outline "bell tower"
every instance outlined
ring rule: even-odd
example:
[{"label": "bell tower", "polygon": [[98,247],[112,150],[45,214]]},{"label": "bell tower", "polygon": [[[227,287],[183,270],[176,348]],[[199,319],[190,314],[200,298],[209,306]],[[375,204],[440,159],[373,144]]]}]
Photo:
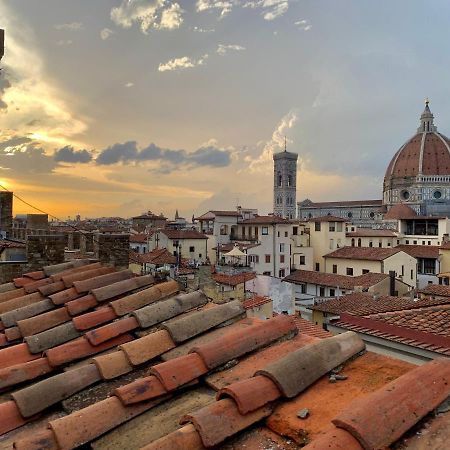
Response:
[{"label": "bell tower", "polygon": [[296,218],[296,189],[297,167],[298,154],[287,151],[286,137],[284,151],[273,154],[274,168],[274,186],[273,211],[275,215],[290,219]]}]

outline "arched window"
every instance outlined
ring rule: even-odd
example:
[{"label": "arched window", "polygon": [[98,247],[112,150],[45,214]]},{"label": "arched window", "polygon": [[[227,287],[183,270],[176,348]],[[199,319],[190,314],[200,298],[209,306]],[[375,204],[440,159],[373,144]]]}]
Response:
[{"label": "arched window", "polygon": [[288,175],[288,177],[287,186],[290,187],[292,186],[292,175]]},{"label": "arched window", "polygon": [[353,237],[351,240],[351,246],[354,247],[355,245],[355,240]]},{"label": "arched window", "polygon": [[278,173],[278,187],[282,187],[282,177],[281,173]]},{"label": "arched window", "polygon": [[358,238],[358,247],[361,247],[361,238]]}]

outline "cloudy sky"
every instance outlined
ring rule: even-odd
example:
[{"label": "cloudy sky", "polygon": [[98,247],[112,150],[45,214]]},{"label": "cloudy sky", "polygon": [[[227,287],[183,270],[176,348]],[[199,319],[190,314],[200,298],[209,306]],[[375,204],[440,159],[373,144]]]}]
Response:
[{"label": "cloudy sky", "polygon": [[[450,135],[450,86],[449,29],[450,5],[449,1],[383,0],[75,0],[0,0],[0,27],[6,30],[5,54],[0,75],[0,183],[41,208],[59,217],[117,215],[128,217],[149,210],[173,217],[176,208],[188,218],[212,208],[257,207],[262,214],[270,211],[272,203],[272,152],[281,150],[286,135],[289,150],[299,153],[297,198],[317,200],[366,199],[381,198],[381,185],[385,167],[399,146],[416,131],[425,96],[430,98],[438,130]],[[15,213],[32,212],[28,207],[15,202]]]}]

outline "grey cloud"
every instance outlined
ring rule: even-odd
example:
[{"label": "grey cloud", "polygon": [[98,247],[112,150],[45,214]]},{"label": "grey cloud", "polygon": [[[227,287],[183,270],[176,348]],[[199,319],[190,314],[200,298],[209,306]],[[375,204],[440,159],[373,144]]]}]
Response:
[{"label": "grey cloud", "polygon": [[92,159],[92,154],[88,150],[84,149],[80,150],[76,150],[71,146],[66,146],[54,152],[54,160],[58,162],[79,163],[89,163]]},{"label": "grey cloud", "polygon": [[0,110],[5,110],[9,107],[8,106],[2,99],[2,97],[4,93],[7,89],[11,87],[11,85],[9,81],[0,73]]},{"label": "grey cloud", "polygon": [[16,173],[25,174],[44,174],[52,173],[57,166],[57,164],[51,156],[46,155],[44,149],[30,145],[23,149],[8,153],[0,153],[0,166],[1,170],[9,170]]},{"label": "grey cloud", "polygon": [[28,143],[32,141],[30,138],[23,136],[16,136],[11,138],[10,138],[2,142],[0,142],[0,151],[4,151],[6,149],[10,147],[14,147]]},{"label": "grey cloud", "polygon": [[100,153],[96,160],[97,164],[104,165],[109,165],[121,162],[125,164],[136,162],[151,161],[159,161],[161,164],[157,171],[163,173],[169,173],[177,168],[182,167],[192,168],[201,166],[218,167],[227,167],[231,162],[231,156],[229,151],[223,150],[212,146],[202,147],[193,152],[188,152],[184,150],[163,149],[152,143],[148,146],[142,149],[138,149],[136,141],[129,141],[122,144],[117,143],[107,148]]}]

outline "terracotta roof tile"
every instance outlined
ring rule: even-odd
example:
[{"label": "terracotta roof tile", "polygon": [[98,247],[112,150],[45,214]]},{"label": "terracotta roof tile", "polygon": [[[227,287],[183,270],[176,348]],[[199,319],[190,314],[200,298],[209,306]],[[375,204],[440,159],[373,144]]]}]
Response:
[{"label": "terracotta roof tile", "polygon": [[43,299],[40,293],[36,291],[36,293],[29,294],[19,297],[14,298],[4,302],[0,303],[0,314],[2,314],[22,307],[27,306],[40,301]]},{"label": "terracotta roof tile", "polygon": [[212,279],[217,283],[232,286],[236,286],[256,278],[256,273],[252,272],[248,272],[244,273],[231,275],[223,273],[212,274]]},{"label": "terracotta roof tile", "polygon": [[[348,431],[366,448],[380,448],[389,445],[394,442],[429,412],[435,408],[449,396],[450,390],[448,383],[450,376],[450,361],[442,359],[429,362],[407,373],[366,397],[354,401],[350,407],[336,417],[333,421],[335,425]],[[411,395],[412,385],[415,394]]]},{"label": "terracotta roof tile", "polygon": [[198,432],[197,432],[193,424],[188,424],[180,428],[167,435],[140,449],[141,450],[204,450],[205,448]]},{"label": "terracotta roof tile", "polygon": [[117,397],[113,396],[61,418],[50,422],[49,425],[55,436],[57,442],[60,447],[68,449],[74,448],[84,444],[112,429],[120,424],[125,422],[160,403],[164,398],[126,407],[122,405],[120,401]]},{"label": "terracotta roof tile", "polygon": [[418,258],[426,258],[437,259],[439,256],[439,246],[415,245],[399,245],[394,247],[403,251],[411,256]]},{"label": "terracotta roof tile", "polygon": [[153,284],[155,280],[151,274],[120,281],[109,285],[92,290],[91,294],[92,293],[98,302],[100,302],[111,299],[118,296]]},{"label": "terracotta roof tile", "polygon": [[36,354],[52,348],[69,341],[75,339],[81,335],[81,334],[74,326],[72,322],[67,322],[39,333],[25,337],[25,341],[31,353]]},{"label": "terracotta roof tile", "polygon": [[224,398],[228,396],[234,400],[238,408],[239,412],[243,415],[255,410],[281,397],[281,393],[275,383],[267,377],[259,375],[234,383],[220,390],[217,394],[217,400]]},{"label": "terracotta roof tile", "polygon": [[204,234],[196,230],[176,230],[164,229],[159,232],[164,234],[170,239],[182,240],[183,239],[208,239],[208,237]]},{"label": "terracotta roof tile", "polygon": [[[98,267],[80,272],[74,273],[68,275],[62,276],[62,280],[64,284],[67,288],[73,286],[74,282],[86,280],[94,278],[98,276],[104,275],[116,272],[115,267]],[[89,267],[88,265],[84,267]]]},{"label": "terracotta roof tile", "polygon": [[423,294],[428,295],[446,297],[450,297],[450,286],[433,284],[428,284],[426,287],[422,288],[419,292]]},{"label": "terracotta roof tile", "polygon": [[119,299],[111,302],[111,306],[117,315],[120,316],[127,314],[133,311],[160,300],[164,297],[175,293],[179,291],[179,287],[177,281],[169,281],[148,288],[131,295]]},{"label": "terracotta roof tile", "polygon": [[69,314],[73,316],[79,314],[97,306],[98,302],[92,294],[87,294],[87,295],[77,298],[66,303],[65,306],[68,310]]},{"label": "terracotta roof tile", "polygon": [[138,233],[136,234],[130,234],[130,243],[147,243],[148,237],[148,235],[143,233]]},{"label": "terracotta roof tile", "polygon": [[[90,444],[94,450],[105,450],[113,448],[119,449],[126,448],[140,448],[168,434],[173,432],[179,428],[179,420],[181,416],[201,408],[214,401],[214,393],[207,389],[203,388],[196,388],[182,394],[170,400],[170,401],[157,406],[126,423],[118,427],[113,431]],[[176,442],[172,441],[172,445],[168,448],[171,450],[188,450],[190,443],[186,446],[179,448]],[[204,450],[200,438],[194,428],[194,434],[198,436],[201,450]]]},{"label": "terracotta roof tile", "polygon": [[298,316],[294,316],[294,320],[300,333],[308,334],[307,335],[319,338],[327,338],[332,336],[332,334],[321,327],[309,321]]},{"label": "terracotta roof tile", "polygon": [[83,293],[88,292],[91,290],[111,284],[120,281],[134,277],[133,271],[128,270],[123,270],[111,273],[99,276],[89,279],[81,281],[77,281],[72,284],[78,293]]},{"label": "terracotta roof tile", "polygon": [[318,340],[318,339],[303,334],[299,334],[290,339],[279,342],[271,343],[271,345],[261,349],[257,352],[248,355],[239,360],[239,363],[231,368],[223,370],[219,372],[208,374],[205,380],[208,385],[217,391],[233,383],[252,377],[257,370],[265,366],[289,353]]},{"label": "terracotta roof tile", "polygon": [[34,317],[30,317],[29,319],[20,320],[16,323],[20,331],[24,337],[29,336],[40,333],[49,329],[57,326],[69,321],[70,317],[65,308],[59,308],[52,311],[47,312]]},{"label": "terracotta roof tile", "polygon": [[122,345],[119,347],[123,352],[130,363],[135,366],[146,362],[175,347],[175,345],[169,333],[165,330],[161,330]]},{"label": "terracotta roof tile", "polygon": [[270,215],[268,216],[256,216],[253,218],[247,219],[240,222],[240,223],[245,224],[288,224],[291,222],[287,219],[285,219],[279,216],[274,215]]},{"label": "terracotta roof tile", "polygon": [[72,287],[58,292],[54,294],[49,295],[49,297],[54,304],[58,306],[64,305],[64,304],[77,298],[80,297],[80,293],[74,288],[76,287]]},{"label": "terracotta roof tile", "polygon": [[115,338],[105,342],[97,346],[93,346],[84,336],[69,342],[50,349],[46,353],[49,362],[52,367],[56,367],[92,355],[96,354],[124,343],[132,340],[134,338],[129,334],[123,334]]},{"label": "terracotta roof tile", "polygon": [[28,284],[30,284],[34,282],[33,279],[28,278],[24,277],[13,278],[13,282],[16,288],[20,288],[24,287]]},{"label": "terracotta roof tile", "polygon": [[284,281],[296,284],[299,283],[307,283],[325,286],[338,287],[345,289],[353,289],[357,286],[360,286],[364,288],[368,288],[376,284],[389,277],[387,274],[375,273],[370,272],[362,275],[353,277],[351,276],[304,270],[296,270],[282,280]]},{"label": "terracotta roof tile", "polygon": [[97,367],[103,379],[107,380],[116,378],[119,376],[132,371],[133,368],[128,361],[126,356],[123,351],[115,351],[107,354],[95,357],[93,360]]},{"label": "terracotta roof tile", "polygon": [[248,299],[244,300],[243,305],[244,309],[250,309],[261,306],[268,303],[272,302],[272,299],[268,297],[254,295],[253,297]]},{"label": "terracotta roof tile", "polygon": [[285,397],[291,398],[296,396],[314,382],[331,370],[346,361],[351,357],[365,349],[365,345],[355,332],[347,332],[329,338],[320,340],[307,346],[301,348],[289,354],[270,364],[263,369],[256,372],[257,374],[265,376],[271,379],[277,386]]},{"label": "terracotta roof tile", "polygon": [[20,288],[12,290],[6,292],[0,293],[0,303],[4,303],[6,301],[25,295],[25,289],[23,288]]},{"label": "terracotta roof tile", "polygon": [[359,228],[356,228],[355,231],[347,232],[346,235],[348,237],[396,237],[397,235],[394,231],[386,229]]},{"label": "terracotta roof tile", "polygon": [[66,270],[83,266],[87,265],[91,263],[91,261],[86,259],[80,259],[78,260],[74,260],[67,262],[61,263],[59,264],[46,266],[42,268],[46,276],[50,276]]},{"label": "terracotta roof tile", "polygon": [[195,352],[199,354],[209,369],[217,367],[229,361],[277,340],[289,334],[293,335],[297,333],[297,329],[294,323],[290,317],[281,315],[253,326],[249,333],[238,330],[233,333],[226,334],[215,342],[192,348],[191,352]]},{"label": "terracotta roof tile", "polygon": [[37,271],[24,273],[23,276],[38,281],[36,280],[40,280],[46,277],[46,276],[43,270],[39,270]]},{"label": "terracotta roof tile", "polygon": [[364,450],[364,448],[359,444],[358,440],[354,438],[351,434],[344,430],[339,428],[333,428],[314,440],[309,444],[304,447],[303,446],[303,450],[325,450],[323,449],[332,450]]},{"label": "terracotta roof tile", "polygon": [[33,433],[29,433],[24,437],[14,442],[14,448],[17,450],[59,450],[59,447],[56,441],[53,431],[49,430],[42,430]]},{"label": "terracotta roof tile", "polygon": [[55,306],[49,299],[45,299],[35,303],[25,306],[19,308],[2,314],[0,316],[2,322],[5,327],[11,327],[16,325],[18,321],[30,318],[37,315],[55,308]]},{"label": "terracotta roof tile", "polygon": [[22,416],[27,418],[45,410],[47,408],[94,383],[100,381],[101,377],[96,366],[92,364],[90,364],[53,376],[13,393],[12,397],[16,403]]},{"label": "terracotta roof tile", "polygon": [[114,393],[124,405],[131,405],[166,395],[167,391],[157,377],[153,376],[141,378],[133,382],[117,388]]},{"label": "terracotta roof tile", "polygon": [[33,293],[38,291],[40,287],[42,287],[46,285],[51,284],[51,280],[49,278],[45,278],[28,284],[24,287],[24,289],[27,294]]},{"label": "terracotta roof tile", "polygon": [[382,261],[391,256],[401,251],[398,247],[392,248],[366,247],[354,247],[346,246],[338,249],[323,256],[327,258],[356,259],[361,260]]},{"label": "terracotta roof tile", "polygon": [[370,294],[360,293],[353,293],[334,299],[328,300],[317,305],[312,306],[311,309],[338,315],[345,312],[348,312],[355,315],[364,315],[392,311],[404,310],[449,303],[450,300],[445,298],[439,299],[434,299],[428,298],[414,301],[406,297],[401,297],[381,296],[375,299]]},{"label": "terracotta roof tile", "polygon": [[166,391],[172,391],[194,380],[200,376],[205,374],[208,370],[201,358],[195,353],[191,353],[169,361],[158,364],[152,367],[151,374],[158,378]]},{"label": "terracotta roof tile", "polygon": [[86,339],[93,345],[96,346],[109,340],[125,333],[133,330],[139,327],[139,325],[135,317],[127,317],[115,321],[111,323],[87,332],[85,334]]},{"label": "terracotta roof tile", "polygon": [[384,220],[393,220],[408,219],[414,218],[418,215],[412,208],[407,205],[401,203],[395,205],[391,207],[387,213],[383,216]]},{"label": "terracotta roof tile", "polygon": [[110,306],[105,306],[107,307],[102,307],[96,310],[73,318],[72,321],[76,329],[80,331],[83,331],[111,321],[118,317]]},{"label": "terracotta roof tile", "polygon": [[188,294],[181,294],[144,307],[133,312],[133,316],[138,320],[139,324],[143,328],[147,328],[163,321],[171,318],[191,309],[198,307],[207,303],[207,298],[203,292],[199,291],[196,291]]},{"label": "terracotta roof tile", "polygon": [[14,326],[7,329],[6,329],[4,333],[8,341],[14,341],[20,339],[22,336],[18,327]]},{"label": "terracotta roof tile", "polygon": [[175,264],[177,260],[175,256],[169,252],[166,248],[161,248],[159,249],[155,249],[151,251],[146,253],[142,253],[130,252],[130,257],[132,256],[135,262],[142,264],[145,263],[157,265],[171,264]]},{"label": "terracotta roof tile", "polygon": [[65,289],[65,285],[64,285],[63,281],[58,281],[39,287],[38,290],[42,296],[46,297],[60,291]]},{"label": "terracotta roof tile", "polygon": [[186,415],[182,418],[182,423],[191,422],[199,434],[203,443],[207,447],[211,447],[219,444],[229,437],[270,415],[273,410],[268,406],[263,407],[244,415],[240,414],[234,401],[230,399],[224,399],[213,403],[193,413]]},{"label": "terracotta roof tile", "polygon": [[178,318],[173,319],[163,324],[164,329],[168,331],[174,342],[179,343],[185,341],[210,329],[224,322],[238,317],[242,317],[245,311],[240,301],[236,300],[234,301],[203,310],[194,312],[188,315]]},{"label": "terracotta roof tile", "polygon": [[0,349],[0,369],[31,361],[40,357],[40,355],[35,355],[30,352],[26,343],[18,344],[6,348]]},{"label": "terracotta roof tile", "polygon": [[34,379],[42,375],[44,375],[52,371],[52,369],[48,363],[47,358],[41,358],[1,369],[0,370],[0,389],[15,385],[25,381]]},{"label": "terracotta roof tile", "polygon": [[62,281],[62,278],[66,276],[70,276],[74,274],[80,273],[93,270],[101,267],[101,263],[97,262],[92,264],[87,264],[75,267],[71,267],[59,272],[50,275],[51,280],[54,282]]},{"label": "terracotta roof tile", "polygon": [[27,419],[23,418],[17,406],[16,402],[11,400],[0,404],[0,418],[1,416],[0,425],[0,435],[19,427],[23,425],[27,422]]}]

